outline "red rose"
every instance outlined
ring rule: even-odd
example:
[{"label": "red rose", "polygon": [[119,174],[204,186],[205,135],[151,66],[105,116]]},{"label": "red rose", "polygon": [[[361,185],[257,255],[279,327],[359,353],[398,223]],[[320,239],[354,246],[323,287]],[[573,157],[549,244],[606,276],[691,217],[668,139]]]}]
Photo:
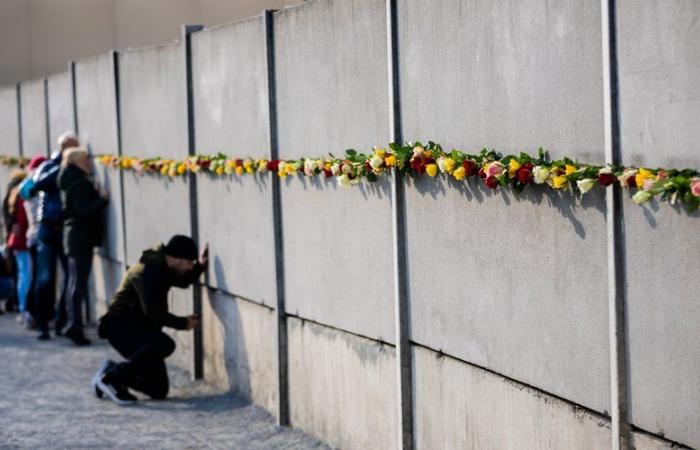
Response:
[{"label": "red rose", "polygon": [[236,159],[235,162],[235,166],[238,167],[243,165],[243,161],[240,159]]},{"label": "red rose", "polygon": [[278,171],[279,161],[280,160],[271,160],[267,162],[267,170],[270,171],[276,172]]},{"label": "red rose", "polygon": [[633,176],[629,176],[626,180],[626,184],[624,184],[628,187],[631,187],[636,186],[636,179],[635,175],[631,175]]},{"label": "red rose", "polygon": [[332,177],[332,172],[331,170],[327,168],[322,168],[323,172],[326,178],[328,178]]},{"label": "red rose", "polygon": [[423,159],[419,156],[416,156],[411,159],[410,164],[411,168],[416,172],[419,174],[421,174],[425,171],[425,167],[423,163]]},{"label": "red rose", "polygon": [[517,176],[519,181],[522,185],[526,185],[530,183],[532,179],[532,172],[533,166],[531,163],[527,163],[519,168],[517,171]]},{"label": "red rose", "polygon": [[599,184],[606,187],[610,185],[614,182],[615,178],[613,174],[611,173],[603,173],[598,175],[598,178]]},{"label": "red rose", "polygon": [[476,172],[476,165],[475,161],[467,159],[465,159],[462,164],[464,169],[465,169],[465,176],[471,176],[475,174]]},{"label": "red rose", "polygon": [[492,189],[496,189],[498,185],[498,181],[496,177],[494,176],[490,176],[485,179],[485,183],[488,187]]},{"label": "red rose", "polygon": [[372,172],[372,168],[369,162],[369,160],[367,160],[364,165],[367,172]]},{"label": "red rose", "polygon": [[208,169],[211,163],[211,161],[209,160],[202,160],[199,165],[203,168],[206,169]]},{"label": "red rose", "polygon": [[483,179],[486,179],[486,174],[483,167],[481,167],[478,172],[478,176]]}]

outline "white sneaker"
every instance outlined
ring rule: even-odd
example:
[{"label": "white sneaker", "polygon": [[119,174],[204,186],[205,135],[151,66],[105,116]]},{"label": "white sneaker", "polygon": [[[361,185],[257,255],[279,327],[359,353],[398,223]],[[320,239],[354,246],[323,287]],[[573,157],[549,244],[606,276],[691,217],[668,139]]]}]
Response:
[{"label": "white sneaker", "polygon": [[103,398],[103,394],[102,390],[98,386],[98,382],[105,374],[111,368],[117,364],[113,361],[105,358],[102,362],[98,370],[95,374],[92,379],[92,386],[95,394],[99,399]]}]

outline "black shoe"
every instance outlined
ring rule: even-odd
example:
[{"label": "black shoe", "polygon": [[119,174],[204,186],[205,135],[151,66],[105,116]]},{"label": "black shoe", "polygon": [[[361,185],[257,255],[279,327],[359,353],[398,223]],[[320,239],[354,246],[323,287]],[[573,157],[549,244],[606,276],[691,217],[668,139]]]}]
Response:
[{"label": "black shoe", "polygon": [[98,386],[99,379],[103,377],[107,372],[111,370],[117,365],[114,361],[107,359],[102,362],[99,368],[92,380],[92,385],[96,396],[101,399],[104,395],[102,391]]},{"label": "black shoe", "polygon": [[48,330],[45,330],[41,331],[38,337],[39,340],[50,340],[51,338],[49,333]]},{"label": "black shoe", "polygon": [[64,334],[63,328],[64,329],[66,325],[66,321],[64,320],[57,320],[55,324],[55,334],[58,336],[63,336]]},{"label": "black shoe", "polygon": [[136,403],[137,399],[136,397],[129,393],[128,389],[124,386],[116,382],[112,372],[109,372],[97,380],[96,387],[103,393],[116,403],[123,406],[130,405]]},{"label": "black shoe", "polygon": [[83,333],[77,331],[70,327],[64,334],[64,336],[72,340],[76,346],[83,346],[90,345],[91,341],[85,337]]}]

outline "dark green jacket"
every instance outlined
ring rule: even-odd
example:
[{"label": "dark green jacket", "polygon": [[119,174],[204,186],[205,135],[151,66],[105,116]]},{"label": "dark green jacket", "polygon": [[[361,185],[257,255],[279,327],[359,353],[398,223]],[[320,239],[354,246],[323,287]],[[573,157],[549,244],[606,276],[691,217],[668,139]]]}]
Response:
[{"label": "dark green jacket", "polygon": [[164,250],[164,246],[161,244],[143,252],[139,262],[128,270],[112,300],[105,317],[116,317],[129,318],[150,327],[159,328],[164,326],[177,329],[185,329],[188,323],[187,318],[173,315],[168,311],[168,292],[172,286],[185,288],[192,284],[201,274],[205,268],[199,262],[195,263],[193,271],[184,276],[177,276],[166,266]]},{"label": "dark green jacket", "polygon": [[64,221],[63,234],[64,249],[68,255],[91,253],[94,247],[101,245],[103,232],[103,211],[109,202],[100,196],[87,174],[81,169],[73,165],[68,165],[61,169],[58,179],[58,185],[61,192],[61,198],[63,206],[63,217]]}]

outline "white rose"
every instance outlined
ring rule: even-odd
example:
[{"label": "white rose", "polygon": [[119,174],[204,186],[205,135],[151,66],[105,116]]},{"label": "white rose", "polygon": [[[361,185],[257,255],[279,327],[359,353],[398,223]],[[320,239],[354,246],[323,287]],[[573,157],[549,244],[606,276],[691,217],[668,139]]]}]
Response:
[{"label": "white rose", "polygon": [[331,173],[335,176],[339,175],[340,171],[340,167],[339,163],[336,162],[331,165]]},{"label": "white rose", "polygon": [[371,157],[369,161],[370,165],[373,169],[377,169],[380,168],[384,161],[383,158],[380,157],[376,155],[375,155]]},{"label": "white rose", "polygon": [[347,174],[351,173],[352,172],[352,168],[351,164],[347,163],[343,163],[341,167],[341,169],[342,173]]},{"label": "white rose", "polygon": [[314,170],[316,166],[315,160],[307,159],[304,162],[304,173],[308,176],[312,176],[315,174]]},{"label": "white rose", "polygon": [[578,188],[581,192],[583,194],[587,193],[589,191],[595,186],[596,182],[594,179],[583,179],[576,182]]},{"label": "white rose", "polygon": [[421,146],[416,146],[413,150],[413,154],[414,156],[418,156],[422,154],[423,153],[425,149]]},{"label": "white rose", "polygon": [[441,173],[445,173],[445,162],[446,158],[444,156],[440,156],[437,161],[437,165]]},{"label": "white rose", "polygon": [[650,192],[642,190],[638,190],[631,199],[637,204],[641,204],[650,201],[653,196]]},{"label": "white rose", "polygon": [[535,183],[538,184],[542,184],[547,181],[547,180],[549,176],[549,170],[541,166],[537,166],[533,168],[533,178]]}]

